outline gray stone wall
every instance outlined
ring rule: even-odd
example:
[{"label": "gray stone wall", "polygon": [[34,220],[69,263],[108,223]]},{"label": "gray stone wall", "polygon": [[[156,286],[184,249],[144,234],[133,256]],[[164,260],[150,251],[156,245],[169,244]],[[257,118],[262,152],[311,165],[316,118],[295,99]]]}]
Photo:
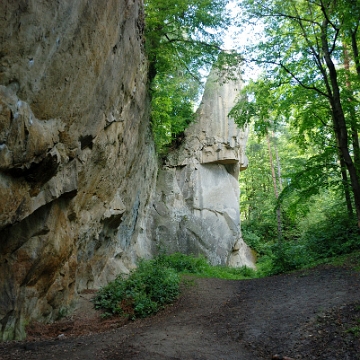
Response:
[{"label": "gray stone wall", "polygon": [[141,0],[78,0],[44,1],[2,0],[0,6],[0,340],[25,338],[24,325],[31,321],[52,321],[74,307],[81,290],[101,287],[121,273],[127,273],[135,267],[139,258],[151,257],[162,243],[168,250],[206,254],[213,264],[252,265],[246,245],[242,241],[239,221],[237,176],[240,168],[245,168],[247,163],[244,151],[246,132],[240,130],[226,117],[238,88],[208,84],[197,122],[187,132],[186,141],[181,149],[169,157],[167,165],[159,172],[149,121],[149,105],[146,60],[143,35],[144,19]]},{"label": "gray stone wall", "polygon": [[149,208],[148,204],[155,184],[157,164],[148,118],[147,64],[143,48],[143,15],[140,0],[116,0],[102,1],[70,0],[41,2],[37,1],[5,0],[0,3],[0,339],[24,338],[24,323],[31,320],[52,321],[62,312],[74,306],[79,292],[86,288],[96,288],[111,280],[120,272],[128,272],[136,263],[138,257],[149,256],[150,252],[143,224]]},{"label": "gray stone wall", "polygon": [[205,255],[213,265],[248,266],[253,267],[254,263],[250,250],[244,242],[241,235],[239,207],[239,189],[238,178],[240,170],[245,170],[248,164],[245,151],[248,129],[239,129],[228,115],[235,102],[242,85],[240,77],[236,80],[224,82],[221,76],[212,71],[207,82],[202,102],[198,110],[196,120],[185,132],[185,139],[180,148],[170,153],[164,165],[159,171],[153,215],[153,237],[157,242],[160,249],[170,252],[178,251],[188,253]]}]

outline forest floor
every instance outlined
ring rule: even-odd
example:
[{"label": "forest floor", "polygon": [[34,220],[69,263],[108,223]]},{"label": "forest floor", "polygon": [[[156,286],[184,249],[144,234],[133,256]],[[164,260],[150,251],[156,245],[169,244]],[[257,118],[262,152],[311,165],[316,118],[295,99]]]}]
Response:
[{"label": "forest floor", "polygon": [[192,285],[185,286],[178,301],[152,317],[129,322],[120,318],[102,320],[89,300],[94,294],[90,292],[82,294],[81,305],[73,315],[51,325],[32,324],[28,329],[28,341],[0,343],[0,359],[63,359],[110,360],[120,359],[133,360],[182,359],[212,360],[303,359],[332,359],[353,360],[360,359],[360,272],[349,266],[336,267],[327,265],[313,269],[264,278],[240,281],[196,278],[188,280]]}]

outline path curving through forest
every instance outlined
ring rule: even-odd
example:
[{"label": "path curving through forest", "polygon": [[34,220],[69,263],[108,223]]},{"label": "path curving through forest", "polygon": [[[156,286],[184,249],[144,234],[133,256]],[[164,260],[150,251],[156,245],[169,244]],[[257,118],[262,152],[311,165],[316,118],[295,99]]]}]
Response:
[{"label": "path curving through forest", "polygon": [[136,360],[176,360],[221,360],[288,359],[360,359],[360,273],[350,268],[327,266],[322,266],[314,269],[260,279],[236,281],[213,279],[196,279],[194,286],[187,286],[176,303],[151,318],[127,322],[117,320],[103,321],[94,313],[89,310],[90,303],[85,300],[77,315],[64,319],[51,327],[33,328],[28,342],[12,342],[0,344],[0,359],[61,359],[113,360],[117,359]]}]

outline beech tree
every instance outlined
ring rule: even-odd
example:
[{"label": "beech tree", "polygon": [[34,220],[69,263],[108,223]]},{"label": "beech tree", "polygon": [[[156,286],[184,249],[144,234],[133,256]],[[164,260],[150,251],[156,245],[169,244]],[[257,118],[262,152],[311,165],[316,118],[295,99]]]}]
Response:
[{"label": "beech tree", "polygon": [[[360,2],[355,0],[271,0],[264,2],[260,0],[242,0],[245,22],[261,21],[264,27],[264,40],[254,47],[250,47],[245,55],[247,60],[261,63],[265,71],[265,87],[274,101],[267,99],[264,104],[271,102],[271,116],[277,111],[272,120],[276,121],[280,114],[286,114],[285,118],[289,120],[295,115],[284,110],[284,105],[288,104],[288,109],[294,110],[294,106],[289,105],[290,100],[296,104],[298,100],[294,95],[301,94],[301,104],[310,120],[306,122],[308,132],[315,131],[319,120],[327,127],[330,119],[332,147],[336,149],[343,170],[348,174],[359,227],[360,227],[360,188],[357,159],[353,154],[358,145],[357,134],[358,125],[357,121],[360,65],[360,61],[358,49],[359,37],[358,29],[360,21]],[[262,108],[262,110],[247,106],[246,112],[242,111],[240,105],[232,112],[240,124],[247,122],[250,114],[256,114],[258,119],[267,120],[269,109]],[[308,112],[308,108],[316,109],[313,116]],[[258,96],[264,98],[264,96],[258,88]],[[266,123],[262,122],[262,126],[266,127]]]},{"label": "beech tree", "polygon": [[152,99],[152,124],[155,141],[160,152],[186,128],[193,118],[194,106],[202,86],[202,72],[214,65],[220,69],[237,66],[239,59],[235,52],[222,52],[224,33],[230,24],[231,18],[226,6],[230,0],[145,0],[145,32],[146,40],[145,44],[149,61],[149,76]]}]

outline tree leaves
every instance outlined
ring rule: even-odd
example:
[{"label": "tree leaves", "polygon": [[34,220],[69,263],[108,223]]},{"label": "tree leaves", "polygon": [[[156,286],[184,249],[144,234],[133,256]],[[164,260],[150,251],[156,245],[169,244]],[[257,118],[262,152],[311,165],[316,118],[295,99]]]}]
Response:
[{"label": "tree leaves", "polygon": [[146,40],[146,47],[149,60],[149,75],[152,100],[152,111],[151,116],[153,132],[158,152],[163,153],[167,151],[167,146],[190,124],[194,117],[194,109],[203,85],[203,77],[202,73],[208,71],[214,65],[220,70],[234,66],[238,67],[239,56],[232,52],[222,53],[221,48],[225,32],[230,23],[230,14],[226,7],[228,0],[145,0],[146,26],[145,30]]},{"label": "tree leaves", "polygon": [[[341,183],[339,176],[341,168],[342,183],[346,197],[350,202],[350,197],[348,193],[347,172],[351,181],[351,187],[360,227],[360,195],[358,154],[357,119],[358,110],[360,70],[355,72],[358,67],[358,55],[357,51],[360,5],[359,1],[333,0],[271,0],[264,3],[259,0],[243,0],[244,19],[258,20],[264,24],[264,40],[248,49],[247,55],[251,54],[251,60],[263,65],[265,71],[263,77],[247,86],[244,90],[239,103],[231,113],[236,122],[240,124],[254,120],[256,132],[265,134],[271,124],[273,129],[283,122],[288,123],[294,134],[292,138],[302,149],[315,151],[315,156],[308,160],[308,169],[300,171],[292,178],[297,180],[297,191],[301,196],[310,195],[330,183],[337,184]],[[338,168],[333,174],[332,182],[327,180],[328,172],[334,168]],[[317,161],[325,161],[323,166],[318,167],[314,166]],[[326,161],[331,154],[335,162]],[[295,182],[287,191],[295,188]]]}]

